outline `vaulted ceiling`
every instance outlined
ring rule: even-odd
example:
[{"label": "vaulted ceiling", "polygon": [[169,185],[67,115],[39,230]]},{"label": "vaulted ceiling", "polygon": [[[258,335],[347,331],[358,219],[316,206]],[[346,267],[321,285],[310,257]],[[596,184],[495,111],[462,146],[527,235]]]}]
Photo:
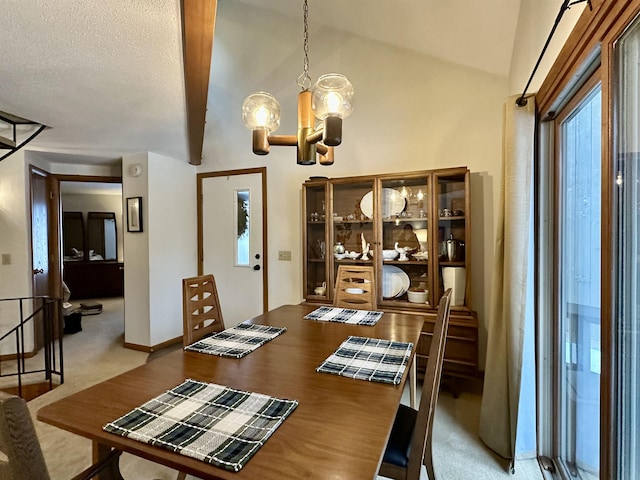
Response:
[{"label": "vaulted ceiling", "polygon": [[[187,148],[180,0],[4,0],[0,23],[0,110],[41,122],[49,127],[29,147],[50,154],[58,162],[101,163],[132,152],[151,151],[175,158],[187,158]],[[310,18],[315,28],[324,24],[362,36],[506,77],[509,72],[520,0],[310,0]],[[302,0],[218,0],[219,4],[230,1],[245,5],[247,9],[267,9],[302,24]]]}]

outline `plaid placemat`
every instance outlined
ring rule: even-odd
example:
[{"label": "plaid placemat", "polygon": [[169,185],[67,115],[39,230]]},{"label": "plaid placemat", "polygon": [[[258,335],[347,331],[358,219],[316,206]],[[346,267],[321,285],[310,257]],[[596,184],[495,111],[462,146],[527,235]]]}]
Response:
[{"label": "plaid placemat", "polygon": [[236,472],[240,470],[295,408],[299,403],[294,400],[284,400],[261,394],[241,391],[218,385],[188,379],[182,384],[162,394],[102,428],[106,431],[160,447]]},{"label": "plaid placemat", "polygon": [[286,331],[286,328],[275,327],[263,325],[245,324],[243,323],[204,338],[186,347],[185,350],[228,357],[241,358]]},{"label": "plaid placemat", "polygon": [[357,379],[387,383],[396,385],[400,382],[409,360],[414,343],[401,342],[361,337],[351,336],[341,344],[339,348],[322,363],[316,370],[318,372],[335,374]]},{"label": "plaid placemat", "polygon": [[340,308],[323,306],[313,311],[304,317],[306,319],[354,324],[372,326],[376,325],[376,324],[383,314],[385,312]]}]

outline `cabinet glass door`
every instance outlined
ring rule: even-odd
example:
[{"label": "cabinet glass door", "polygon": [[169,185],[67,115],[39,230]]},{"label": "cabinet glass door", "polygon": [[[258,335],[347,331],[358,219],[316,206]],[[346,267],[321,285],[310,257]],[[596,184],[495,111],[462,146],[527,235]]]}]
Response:
[{"label": "cabinet glass door", "polygon": [[368,181],[358,181],[351,183],[334,182],[332,192],[332,226],[331,230],[332,234],[331,254],[333,255],[333,271],[332,282],[336,277],[338,266],[342,264],[373,265],[372,252],[375,244],[374,215],[375,208],[374,187],[373,180]]},{"label": "cabinet glass door", "polygon": [[326,212],[327,206],[326,197],[326,182],[324,183],[304,184],[304,211],[306,227],[306,239],[305,260],[307,268],[305,270],[304,297],[310,299],[326,300],[327,294],[326,261],[331,248],[327,246],[326,225]]},{"label": "cabinet glass door", "polygon": [[379,268],[380,274],[382,303],[390,305],[409,302],[416,308],[429,308],[433,303],[433,298],[430,292],[431,286],[429,263],[429,231],[428,226],[430,190],[428,176],[382,179],[379,187],[380,213],[382,232]]},{"label": "cabinet glass door", "polygon": [[435,183],[437,204],[435,214],[437,218],[437,248],[436,257],[437,273],[435,298],[439,298],[448,287],[452,289],[451,307],[463,307],[468,303],[467,294],[467,251],[469,230],[467,222],[468,214],[468,200],[466,196],[468,177],[468,173],[448,175],[436,175]]}]

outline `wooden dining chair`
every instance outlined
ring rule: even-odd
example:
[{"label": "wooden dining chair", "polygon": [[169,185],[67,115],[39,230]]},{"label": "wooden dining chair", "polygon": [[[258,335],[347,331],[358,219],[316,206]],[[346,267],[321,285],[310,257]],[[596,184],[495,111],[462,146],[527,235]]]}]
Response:
[{"label": "wooden dining chair", "polygon": [[[0,451],[5,458],[0,455],[0,478],[4,480],[48,480],[50,476],[44,458],[26,402],[20,397],[0,391]],[[89,467],[73,477],[73,480],[87,480],[93,478],[100,472],[110,468],[117,468],[117,460],[122,451],[113,450],[110,454],[99,462]]]},{"label": "wooden dining chair", "polygon": [[220,332],[225,329],[219,300],[217,292],[215,280],[213,275],[209,274],[188,278],[183,279],[183,345],[186,346],[212,333]]},{"label": "wooden dining chair", "polygon": [[356,309],[377,310],[376,290],[374,278],[373,266],[360,266],[340,265],[338,268],[335,286],[334,303],[335,307]]},{"label": "wooden dining chair", "polygon": [[387,477],[397,480],[419,480],[422,464],[426,467],[428,480],[435,480],[432,453],[432,432],[435,413],[438,396],[446,342],[446,337],[449,321],[451,289],[448,289],[439,301],[437,317],[431,342],[423,385],[421,398],[418,411],[401,404],[398,410],[379,472],[381,476]]}]

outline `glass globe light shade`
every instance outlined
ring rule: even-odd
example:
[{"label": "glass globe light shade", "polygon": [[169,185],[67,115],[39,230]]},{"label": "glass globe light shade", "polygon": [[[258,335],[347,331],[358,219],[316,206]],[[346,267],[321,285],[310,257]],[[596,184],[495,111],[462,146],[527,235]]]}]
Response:
[{"label": "glass globe light shade", "polygon": [[351,113],[353,108],[352,99],[354,92],[353,86],[343,74],[323,74],[312,87],[312,108],[316,117],[322,121],[329,116],[335,116],[341,118],[347,118]]},{"label": "glass globe light shade", "polygon": [[244,100],[242,107],[242,119],[244,124],[248,129],[253,130],[260,128],[264,128],[270,132],[274,132],[279,128],[280,122],[280,106],[277,100],[271,94],[263,92],[258,92],[250,95]]}]

